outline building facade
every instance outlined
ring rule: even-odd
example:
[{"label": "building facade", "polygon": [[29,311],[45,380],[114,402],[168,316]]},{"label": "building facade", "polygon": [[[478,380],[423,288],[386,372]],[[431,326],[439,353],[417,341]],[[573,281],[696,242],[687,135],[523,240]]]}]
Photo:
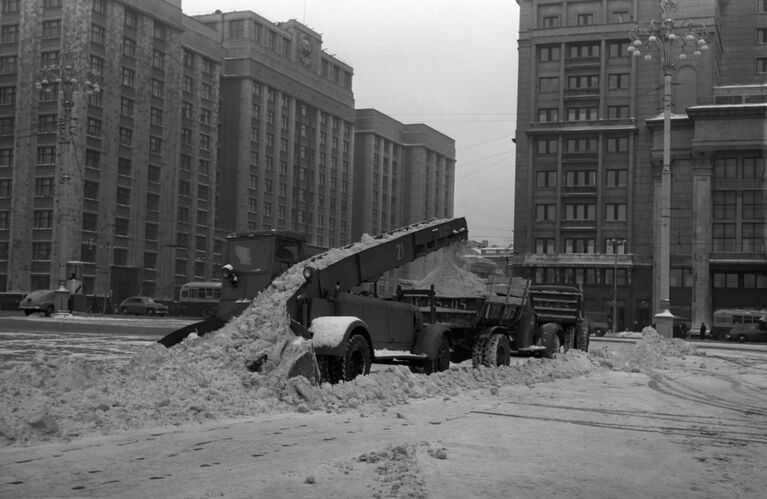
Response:
[{"label": "building facade", "polygon": [[709,50],[698,58],[678,59],[673,76],[671,142],[670,269],[660,269],[658,227],[663,141],[663,79],[657,62],[630,56],[629,33],[636,23],[660,18],[657,0],[596,0],[580,2],[542,0],[520,0],[519,99],[518,110],[514,272],[542,282],[582,283],[587,309],[602,317],[617,309],[617,327],[650,324],[658,311],[659,275],[669,276],[671,311],[689,324],[711,323],[713,309],[733,307],[760,307],[767,303],[767,242],[764,204],[767,188],[764,163],[767,136],[764,132],[767,94],[767,6],[766,2],[679,1],[675,17],[707,26]]},{"label": "building facade", "polygon": [[433,218],[449,218],[453,217],[455,165],[455,141],[425,124],[404,124],[374,109],[357,109],[356,117],[354,161],[356,170],[354,189],[355,195],[352,222],[352,233],[355,241],[365,234],[377,235],[416,222]]},{"label": "building facade", "polygon": [[290,229],[306,234],[310,243],[326,247],[348,244],[351,240],[354,128],[354,105],[351,67],[322,50],[322,36],[297,21],[273,23],[253,12],[245,11],[197,16],[198,20],[220,33],[225,51],[224,69],[221,81],[222,101],[221,168],[218,226],[233,233],[269,229]]},{"label": "building facade", "polygon": [[210,277],[214,234],[214,193],[221,50],[216,33],[182,14],[179,2],[92,0],[2,0],[0,7],[0,200],[0,289],[25,290],[55,287],[73,272],[82,281],[84,294],[113,295],[114,301],[135,293],[172,299],[175,282],[193,276]]}]

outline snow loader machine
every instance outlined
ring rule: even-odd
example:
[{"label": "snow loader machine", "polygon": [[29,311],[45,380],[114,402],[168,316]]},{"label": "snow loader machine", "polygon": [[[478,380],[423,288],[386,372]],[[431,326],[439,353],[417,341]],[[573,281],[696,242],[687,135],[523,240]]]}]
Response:
[{"label": "snow loader machine", "polygon": [[[311,341],[312,350],[294,361],[288,375],[302,375],[314,381],[340,382],[369,373],[372,363],[403,363],[418,371],[429,373],[448,369],[450,363],[471,359],[474,365],[508,365],[511,352],[539,354],[558,350],[561,345],[586,349],[575,333],[580,319],[582,296],[578,289],[536,289],[526,279],[513,278],[506,284],[492,283],[484,295],[467,297],[439,297],[438,290],[398,290],[394,296],[380,297],[375,283],[385,273],[428,254],[467,239],[468,233],[465,218],[458,218],[415,224],[378,237],[376,244],[366,246],[322,267],[319,258],[310,258],[302,264],[304,281],[285,302],[291,329],[296,335]],[[248,240],[229,239],[227,253],[228,263],[222,267],[222,297],[220,309],[230,316],[238,314],[267,283],[256,285],[252,283],[264,270],[263,261],[248,250]],[[177,343],[192,330],[173,333],[160,341],[167,346]],[[294,249],[294,255],[305,254],[305,249],[299,244]],[[372,289],[361,286],[372,282]],[[259,370],[255,363],[250,369]]]}]

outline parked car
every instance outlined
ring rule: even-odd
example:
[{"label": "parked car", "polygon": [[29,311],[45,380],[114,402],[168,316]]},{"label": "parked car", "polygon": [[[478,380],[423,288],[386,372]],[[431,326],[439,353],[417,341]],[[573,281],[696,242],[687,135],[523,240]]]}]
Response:
[{"label": "parked car", "polygon": [[590,317],[586,317],[586,321],[588,326],[589,334],[601,337],[605,335],[608,330],[610,329],[608,323],[604,321]]},{"label": "parked car", "polygon": [[725,339],[731,341],[737,341],[741,343],[750,342],[767,342],[767,316],[762,316],[757,322],[737,325],[724,334]]},{"label": "parked car", "polygon": [[33,291],[27,294],[22,300],[19,307],[27,315],[37,312],[42,312],[47,316],[51,316],[55,310],[54,290],[51,290],[42,289]]},{"label": "parked car", "polygon": [[127,298],[120,303],[117,308],[119,314],[127,315],[128,314],[140,315],[144,314],[149,315],[157,315],[164,316],[168,314],[168,307],[163,304],[155,302],[152,298],[143,296],[135,296]]}]

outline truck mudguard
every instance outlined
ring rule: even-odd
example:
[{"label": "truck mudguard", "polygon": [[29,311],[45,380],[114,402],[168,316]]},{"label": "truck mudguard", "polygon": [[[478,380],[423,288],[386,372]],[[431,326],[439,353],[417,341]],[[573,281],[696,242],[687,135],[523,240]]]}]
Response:
[{"label": "truck mudguard", "polygon": [[323,316],[314,318],[311,323],[309,330],[312,334],[312,345],[317,355],[326,355],[339,356],[343,355],[349,339],[353,333],[358,333],[363,335],[370,345],[370,340],[367,326],[363,321],[356,317],[350,316]]},{"label": "truck mudguard", "polygon": [[450,327],[445,324],[441,324],[437,323],[428,325],[419,332],[415,340],[415,344],[412,350],[412,354],[424,354],[430,359],[436,358],[437,354],[443,335],[447,335],[450,342]]}]

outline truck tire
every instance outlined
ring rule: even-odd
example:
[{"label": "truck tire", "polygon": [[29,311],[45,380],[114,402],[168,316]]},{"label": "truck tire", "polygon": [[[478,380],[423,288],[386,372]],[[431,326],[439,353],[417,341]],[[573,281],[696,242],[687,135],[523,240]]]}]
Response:
[{"label": "truck tire", "polygon": [[426,374],[431,374],[437,372],[445,371],[449,369],[451,355],[449,341],[447,337],[443,334],[438,348],[436,356],[434,359],[427,359],[424,364],[423,371]]},{"label": "truck tire", "polygon": [[472,366],[476,368],[484,364],[484,358],[485,346],[487,342],[488,338],[483,336],[475,338],[472,348]]},{"label": "truck tire", "polygon": [[344,381],[351,381],[359,375],[365,375],[369,374],[372,362],[372,358],[370,346],[365,338],[359,334],[354,334],[349,339],[342,360],[342,377]]},{"label": "truck tire", "polygon": [[321,382],[326,382],[332,384],[336,384],[342,380],[342,363],[341,358],[327,355],[317,355],[316,358],[320,372]]},{"label": "truck tire", "polygon": [[495,333],[485,342],[483,364],[487,367],[491,367],[508,366],[510,363],[510,357],[511,345],[507,336],[499,333]]},{"label": "truck tire", "polygon": [[544,355],[548,358],[555,358],[557,354],[560,350],[561,345],[560,341],[559,334],[554,334],[552,340],[551,345],[547,349]]}]

